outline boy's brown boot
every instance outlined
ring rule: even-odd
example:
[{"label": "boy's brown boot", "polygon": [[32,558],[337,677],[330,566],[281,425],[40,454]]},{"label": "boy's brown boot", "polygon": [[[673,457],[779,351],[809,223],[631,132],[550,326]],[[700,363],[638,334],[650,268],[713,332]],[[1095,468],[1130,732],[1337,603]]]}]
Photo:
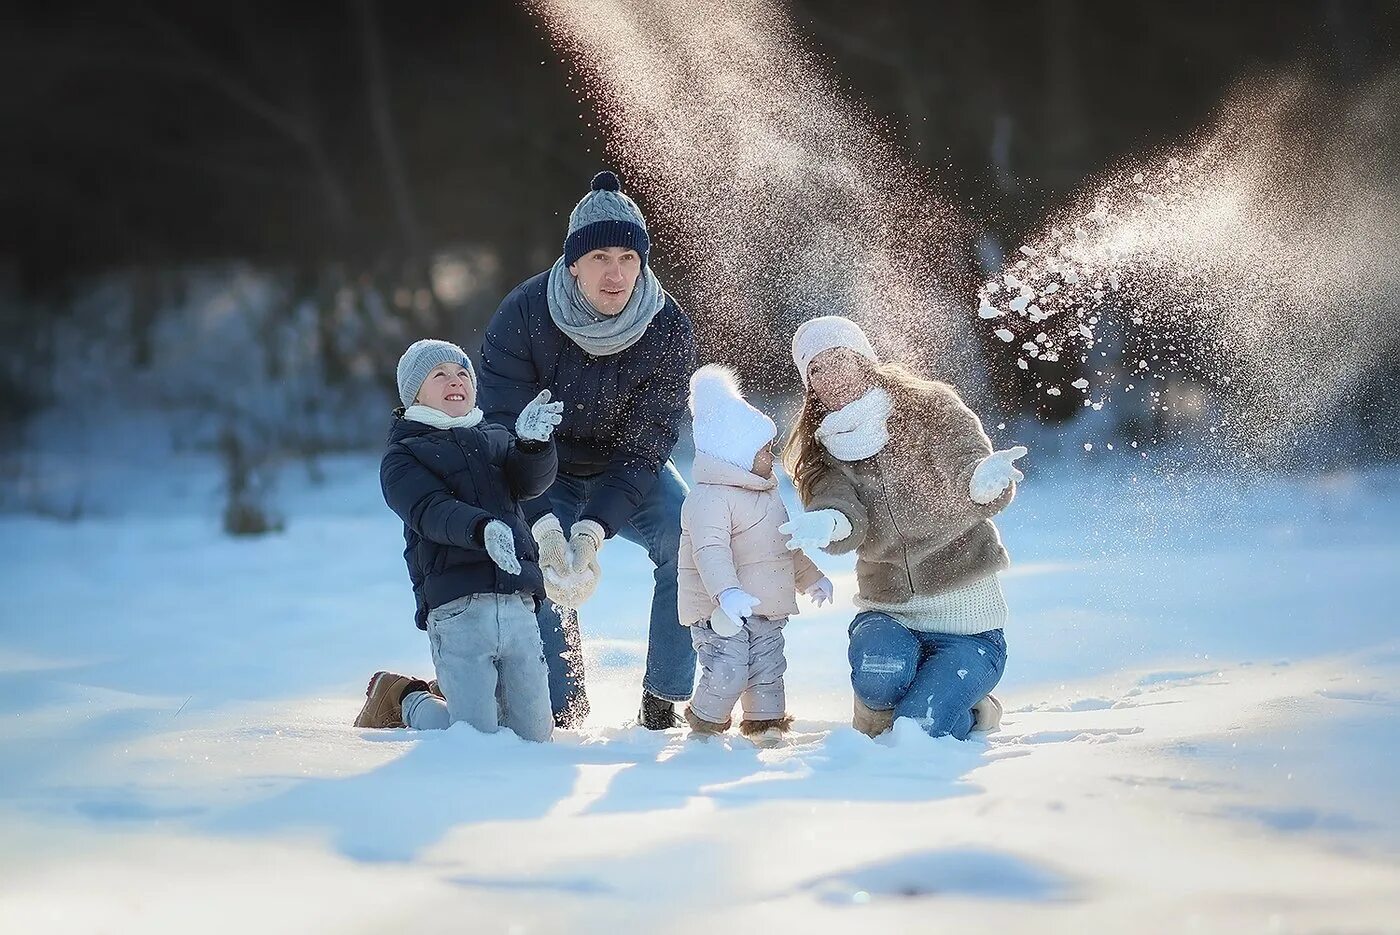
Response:
[{"label": "boy's brown boot", "polygon": [[732,724],[732,719],[728,719],[721,724],[706,720],[696,715],[688,704],[685,709],[684,716],[692,731],[698,734],[720,734],[726,732]]},{"label": "boy's brown boot", "polygon": [[428,684],[421,680],[385,671],[375,672],[366,688],[366,701],[354,722],[356,728],[401,728],[405,726],[402,717],[402,699],[409,691],[427,691]]},{"label": "boy's brown boot", "polygon": [[857,730],[871,737],[875,737],[890,729],[894,719],[894,710],[888,710],[884,711],[869,709],[857,695],[854,699],[854,710],[852,726]]},{"label": "boy's brown boot", "polygon": [[769,730],[775,730],[779,732],[785,732],[791,728],[793,719],[789,714],[777,719],[743,720],[739,725],[741,733],[745,736],[752,736],[762,734]]}]

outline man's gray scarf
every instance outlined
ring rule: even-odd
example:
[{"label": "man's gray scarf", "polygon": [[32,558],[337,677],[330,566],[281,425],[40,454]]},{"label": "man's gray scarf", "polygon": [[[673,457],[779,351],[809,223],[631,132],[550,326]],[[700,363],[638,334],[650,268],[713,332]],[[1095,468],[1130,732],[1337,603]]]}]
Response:
[{"label": "man's gray scarf", "polygon": [[608,356],[622,352],[639,341],[653,317],[664,306],[667,296],[649,265],[643,268],[629,300],[621,312],[614,316],[605,316],[596,311],[579,287],[576,279],[561,256],[550,270],[547,286],[547,300],[552,319],[558,328],[584,350],[594,356]]}]

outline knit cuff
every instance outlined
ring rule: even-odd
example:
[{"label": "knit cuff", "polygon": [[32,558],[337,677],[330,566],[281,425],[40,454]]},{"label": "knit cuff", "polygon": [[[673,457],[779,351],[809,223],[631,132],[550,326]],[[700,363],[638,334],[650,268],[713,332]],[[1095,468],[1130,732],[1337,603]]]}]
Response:
[{"label": "knit cuff", "polygon": [[594,540],[596,548],[600,549],[607,537],[604,528],[596,521],[589,519],[580,519],[573,527],[571,531],[571,538],[580,534],[587,535]]},{"label": "knit cuff", "polygon": [[608,219],[594,222],[583,226],[569,234],[565,242],[564,257],[566,265],[571,265],[583,256],[593,250],[608,247],[621,247],[637,251],[641,259],[642,265],[646,266],[650,243],[647,231],[635,223],[618,219]]},{"label": "knit cuff", "polygon": [[532,534],[537,543],[541,543],[546,535],[556,532],[563,538],[563,532],[561,524],[556,515],[552,513],[546,513],[537,520],[531,528]]}]

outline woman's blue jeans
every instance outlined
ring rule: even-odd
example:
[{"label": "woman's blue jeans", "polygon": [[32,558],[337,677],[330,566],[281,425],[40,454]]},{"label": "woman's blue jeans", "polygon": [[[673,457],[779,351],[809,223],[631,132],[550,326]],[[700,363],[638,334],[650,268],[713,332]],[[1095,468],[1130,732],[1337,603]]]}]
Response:
[{"label": "woman's blue jeans", "polygon": [[849,652],[852,686],[858,698],[871,710],[894,710],[895,716],[915,719],[931,736],[951,735],[964,740],[973,727],[972,706],[995,687],[1004,672],[1007,650],[1001,628],[973,635],[960,635],[914,631],[884,613],[867,612],[857,615],[849,627]]}]

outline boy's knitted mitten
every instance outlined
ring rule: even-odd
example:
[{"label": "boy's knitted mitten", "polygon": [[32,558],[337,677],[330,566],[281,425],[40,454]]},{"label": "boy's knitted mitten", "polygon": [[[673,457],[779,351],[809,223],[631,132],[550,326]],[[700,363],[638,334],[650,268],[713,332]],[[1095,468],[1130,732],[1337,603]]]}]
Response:
[{"label": "boy's knitted mitten", "polygon": [[512,575],[520,574],[521,568],[516,551],[514,535],[509,526],[500,520],[490,520],[483,529],[483,538],[486,551],[494,563],[502,570]]},{"label": "boy's knitted mitten", "polygon": [[521,412],[516,422],[516,435],[521,438],[537,442],[544,442],[549,440],[555,428],[561,423],[564,404],[562,401],[550,402],[551,392],[547,389],[540,392]]}]

